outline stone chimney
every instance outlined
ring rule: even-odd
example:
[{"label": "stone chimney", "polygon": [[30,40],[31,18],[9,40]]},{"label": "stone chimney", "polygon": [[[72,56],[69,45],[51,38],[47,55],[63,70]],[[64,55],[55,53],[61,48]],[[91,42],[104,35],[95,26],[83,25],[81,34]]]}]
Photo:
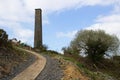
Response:
[{"label": "stone chimney", "polygon": [[40,9],[35,9],[35,25],[34,38],[34,48],[40,48],[41,45],[42,47],[42,10]]}]

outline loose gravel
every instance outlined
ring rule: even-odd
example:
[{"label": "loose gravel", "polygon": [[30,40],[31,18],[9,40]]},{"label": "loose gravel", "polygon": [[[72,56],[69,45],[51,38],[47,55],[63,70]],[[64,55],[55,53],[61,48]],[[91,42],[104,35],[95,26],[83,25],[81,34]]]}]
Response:
[{"label": "loose gravel", "polygon": [[[60,62],[56,59],[52,58],[49,56],[44,56],[47,60],[47,62],[45,68],[43,70],[38,76],[35,80],[61,80],[61,79],[63,76],[63,72],[60,66]],[[33,55],[29,57],[28,61],[24,61],[26,62],[20,64],[12,69],[11,73],[10,74],[5,76],[6,77],[1,78],[0,80],[12,80],[12,78],[13,78],[28,67],[29,66],[36,60],[35,55],[34,57]]]},{"label": "loose gravel", "polygon": [[12,78],[13,78],[24,70],[33,63],[34,63],[34,62],[36,59],[37,58],[33,55],[32,55],[27,59],[28,60],[24,62],[13,68],[12,67],[12,71],[8,74],[10,75],[7,75],[4,77],[0,79],[1,80],[12,80]]},{"label": "loose gravel", "polygon": [[63,72],[60,66],[60,62],[56,59],[54,59],[48,56],[44,56],[47,60],[46,66],[45,67],[41,73],[40,73],[36,79],[37,80],[61,80],[62,76],[63,76]]}]

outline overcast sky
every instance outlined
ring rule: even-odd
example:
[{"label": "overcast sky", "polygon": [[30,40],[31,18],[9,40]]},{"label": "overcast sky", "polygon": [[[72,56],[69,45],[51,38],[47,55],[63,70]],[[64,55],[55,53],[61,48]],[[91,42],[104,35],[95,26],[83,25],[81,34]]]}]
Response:
[{"label": "overcast sky", "polygon": [[34,16],[35,10],[36,8],[40,8],[42,9],[43,23],[43,43],[47,45],[48,45],[49,49],[60,51],[62,47],[67,46],[68,46],[70,42],[74,37],[77,31],[83,29],[81,30],[88,29],[102,29],[106,31],[108,33],[117,35],[120,39],[120,0],[0,0],[0,28],[4,29],[9,34],[9,38],[17,38],[17,39],[30,45],[33,46],[34,38]]}]

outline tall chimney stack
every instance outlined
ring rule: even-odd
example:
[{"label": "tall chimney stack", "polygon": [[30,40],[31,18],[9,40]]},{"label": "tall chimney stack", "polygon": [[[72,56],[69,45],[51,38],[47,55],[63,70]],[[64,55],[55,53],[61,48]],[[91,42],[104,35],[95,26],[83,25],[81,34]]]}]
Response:
[{"label": "tall chimney stack", "polygon": [[34,48],[40,48],[41,45],[42,47],[42,10],[40,9],[35,9],[35,26],[34,39]]}]

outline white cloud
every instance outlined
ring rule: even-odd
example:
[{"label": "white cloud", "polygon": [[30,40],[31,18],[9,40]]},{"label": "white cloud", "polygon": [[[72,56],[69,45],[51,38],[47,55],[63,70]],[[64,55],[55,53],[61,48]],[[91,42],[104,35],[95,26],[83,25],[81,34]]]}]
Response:
[{"label": "white cloud", "polygon": [[95,21],[95,23],[85,29],[91,30],[89,29],[97,30],[99,29],[103,30],[112,35],[112,34],[116,35],[119,39],[120,41],[120,0],[116,0],[116,2],[114,6],[114,8],[111,12],[111,13],[106,16],[102,16],[104,15],[100,16],[102,15],[98,16],[98,17]]},{"label": "white cloud", "polygon": [[113,22],[111,23],[115,22],[120,23],[120,14],[111,14],[113,15],[105,16],[101,16],[97,18],[96,22],[104,23],[105,22],[109,23]]},{"label": "white cloud", "polygon": [[[33,38],[33,31],[32,31],[29,29],[20,28],[18,29],[15,28],[14,34],[15,32],[16,34],[15,33],[16,36],[19,35],[18,37],[19,39],[24,41],[25,42],[29,41],[31,38],[32,36]],[[23,31],[23,29],[24,29],[24,30]]]},{"label": "white cloud", "polygon": [[[8,38],[16,38],[20,40],[22,40],[22,42],[29,42],[34,40],[31,40],[31,36],[33,39],[34,32],[31,30],[24,27],[19,23],[15,22],[12,22],[0,21],[0,28],[4,28],[2,29],[6,28],[12,31],[11,35],[12,33],[12,37],[10,34],[11,37]],[[16,26],[17,26],[17,27],[16,28]]]},{"label": "white cloud", "polygon": [[104,30],[108,33],[113,34],[115,34],[120,37],[120,23],[98,23],[91,25],[92,26],[85,28],[87,29],[91,29],[95,30],[99,29]]},{"label": "white cloud", "polygon": [[[120,12],[120,0],[0,0],[0,28],[4,28],[6,27],[14,33],[14,37],[18,37],[19,38],[23,41],[29,41],[33,36],[33,31],[31,29],[27,29],[24,25],[23,23],[28,24],[34,24],[34,9],[37,8],[42,8],[43,10],[43,24],[49,24],[49,20],[47,18],[46,20],[47,14],[55,12],[59,12],[63,11],[67,9],[74,9],[79,8],[85,6],[92,6],[99,5],[104,6],[108,5],[115,4],[115,7],[114,12]],[[107,22],[105,21],[111,20],[108,22],[113,22],[113,17],[116,17],[118,22],[116,23],[115,18],[114,22],[117,26],[119,23],[118,23],[120,19],[118,19],[119,17],[119,15],[114,15],[111,17],[112,16],[107,16],[110,18],[105,17],[98,19],[99,22],[103,21]],[[72,31],[74,32],[69,32],[65,33],[61,32],[56,35],[59,37],[67,37],[72,38],[76,32],[77,31]],[[106,24],[105,24],[106,26],[108,25]],[[112,23],[111,26],[113,25],[114,26]],[[102,25],[104,25],[103,23]]]},{"label": "white cloud", "polygon": [[77,32],[77,30],[73,30],[75,31],[68,32],[64,33],[66,32],[58,32],[56,36],[59,38],[73,38]]},{"label": "white cloud", "polygon": [[[106,15],[103,15],[101,17],[101,15],[97,17],[97,20],[96,18],[95,23],[85,29],[92,29],[97,30],[95,29],[100,29],[104,30],[108,33],[117,35],[120,40],[120,0],[111,0],[109,1],[113,3],[111,4],[114,4],[113,10],[111,11],[112,12],[105,16]],[[108,1],[110,0],[106,0]]]},{"label": "white cloud", "polygon": [[30,15],[27,11],[23,5],[20,0],[5,0],[3,1],[4,0],[0,1],[0,11],[1,9],[0,16],[0,20],[14,21],[17,22],[27,22],[31,21]]},{"label": "white cloud", "polygon": [[91,29],[96,30],[97,29],[101,29],[107,32],[108,33],[117,35],[120,40],[120,21],[119,17],[120,19],[120,14],[118,15],[112,14],[114,15],[105,16],[97,18],[96,22],[97,21],[95,24],[94,24],[86,28],[87,29]]},{"label": "white cloud", "polygon": [[76,8],[84,6],[91,6],[100,5],[104,6],[112,4],[116,4],[116,3],[120,2],[119,0],[50,0],[52,1],[46,0],[23,0],[24,3],[26,8],[30,11],[32,10],[33,12],[33,9],[38,8],[42,8],[43,10],[44,11],[49,13],[50,12],[58,11],[66,9],[65,10],[67,9]]}]

